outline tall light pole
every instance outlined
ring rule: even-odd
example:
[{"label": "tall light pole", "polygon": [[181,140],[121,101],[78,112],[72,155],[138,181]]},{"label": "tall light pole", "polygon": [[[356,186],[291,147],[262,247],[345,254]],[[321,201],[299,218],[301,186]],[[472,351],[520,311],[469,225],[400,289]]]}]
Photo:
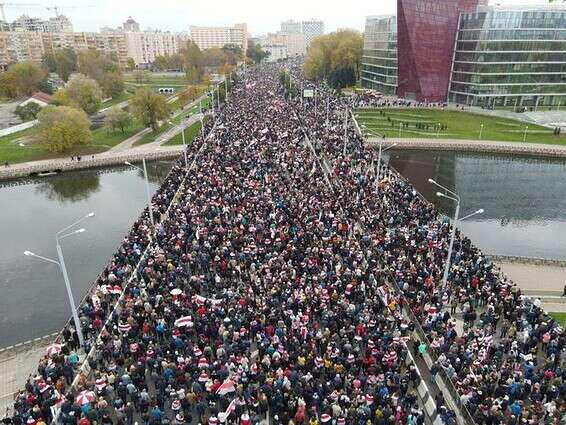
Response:
[{"label": "tall light pole", "polygon": [[526,142],[526,140],[528,129],[528,127],[529,129],[528,124],[525,128],[523,140],[523,142]]},{"label": "tall light pole", "polygon": [[482,136],[484,125],[482,122],[480,126],[479,140],[483,139],[482,138]]},{"label": "tall light pole", "polygon": [[443,287],[447,286],[447,281],[451,263],[451,258],[456,229],[456,225],[459,217],[460,205],[460,196],[456,193],[438,183],[432,179],[427,180],[432,184],[444,190],[447,193],[438,192],[435,194],[439,197],[445,198],[456,202],[456,209],[453,223],[451,233],[447,257],[444,270],[442,282]]},{"label": "tall light pole", "polygon": [[[188,167],[187,152],[185,138],[185,127],[182,121],[179,125],[181,129],[182,139],[184,156],[185,166],[185,168]],[[174,126],[175,124],[171,121],[168,123]]]},{"label": "tall light pole", "polygon": [[128,161],[125,161],[125,165],[127,165],[138,170],[142,171],[144,174],[146,185],[146,190],[148,206],[152,227],[154,227],[155,226],[153,213],[153,208],[151,200],[151,195],[148,175],[147,172],[146,161],[144,157],[142,160],[143,165],[143,169],[134,165]]},{"label": "tall light pole", "polygon": [[[461,222],[467,219],[477,215],[482,214],[486,211],[482,208],[483,209],[478,209],[478,210],[474,212],[459,219],[459,222]],[[458,255],[460,255],[462,249],[462,245],[460,242],[459,248]]]},{"label": "tall light pole", "polygon": [[68,275],[60,242],[64,239],[73,235],[85,232],[84,227],[64,234],[64,232],[76,226],[85,219],[93,217],[95,214],[91,212],[77,221],[58,232],[55,237],[56,243],[56,249],[58,256],[58,261],[38,255],[30,251],[24,251],[24,255],[33,257],[58,265],[63,275],[64,280],[74,323],[78,338],[80,347],[84,349],[84,340],[80,321],[72,292],[70,281]]},{"label": "tall light pole", "polygon": [[382,147],[383,142],[383,138],[378,134],[375,133],[371,130],[364,124],[362,124],[362,128],[373,135],[379,138],[379,148],[378,153],[377,170],[376,177],[377,175],[376,183],[377,181],[376,185],[379,182],[381,166],[381,161],[382,153],[393,148],[394,147],[398,145],[398,143],[395,143],[389,146],[384,149]]},{"label": "tall light pole", "polygon": [[224,76],[225,84],[225,102],[229,101],[228,100],[228,81],[226,73]]}]

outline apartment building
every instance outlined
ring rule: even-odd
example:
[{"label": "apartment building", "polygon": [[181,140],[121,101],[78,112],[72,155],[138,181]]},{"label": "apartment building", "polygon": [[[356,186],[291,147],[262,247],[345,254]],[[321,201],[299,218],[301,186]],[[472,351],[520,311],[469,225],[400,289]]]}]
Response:
[{"label": "apartment building", "polygon": [[240,23],[242,24],[237,24],[232,27],[208,27],[190,26],[190,35],[191,39],[201,50],[216,47],[221,48],[227,45],[237,45],[245,52],[248,46],[248,40],[247,23]]},{"label": "apartment building", "polygon": [[147,66],[154,62],[156,56],[173,55],[179,51],[179,47],[178,38],[175,34],[167,32],[151,31],[145,31],[141,32],[127,32],[119,34],[125,38],[126,56],[131,57],[138,66]]}]

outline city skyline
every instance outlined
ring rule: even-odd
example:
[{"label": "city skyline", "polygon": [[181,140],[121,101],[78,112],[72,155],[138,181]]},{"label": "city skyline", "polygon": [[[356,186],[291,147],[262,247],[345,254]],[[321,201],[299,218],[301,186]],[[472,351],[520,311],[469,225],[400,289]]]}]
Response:
[{"label": "city skyline", "polygon": [[[359,0],[351,7],[346,9],[322,0],[313,0],[309,2],[291,0],[284,3],[272,2],[266,8],[266,3],[255,0],[238,3],[220,0],[211,8],[210,4],[196,1],[168,0],[162,2],[163,7],[157,8],[152,0],[138,0],[133,8],[130,2],[112,2],[108,0],[99,0],[95,6],[86,0],[80,3],[70,0],[58,1],[59,13],[68,17],[72,22],[76,31],[99,31],[101,27],[119,27],[130,15],[139,23],[142,30],[148,29],[179,32],[188,32],[190,25],[205,26],[229,26],[236,22],[246,22],[251,35],[258,35],[279,30],[280,21],[292,19],[299,21],[315,18],[324,21],[326,33],[342,28],[352,28],[363,32],[366,15],[396,14],[397,0],[386,0],[378,2],[371,0]],[[55,11],[46,9],[53,6],[52,0],[36,0],[38,6],[22,7],[6,6],[5,13],[8,21],[13,21],[23,14],[44,19],[55,16]],[[548,0],[498,0],[490,3],[505,5],[532,5],[548,4]],[[178,19],[185,14],[187,19]]]}]

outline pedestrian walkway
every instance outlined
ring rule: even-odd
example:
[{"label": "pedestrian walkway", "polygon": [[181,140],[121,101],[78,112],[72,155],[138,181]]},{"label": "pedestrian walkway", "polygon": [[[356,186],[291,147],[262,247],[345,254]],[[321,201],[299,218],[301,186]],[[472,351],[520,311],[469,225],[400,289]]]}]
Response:
[{"label": "pedestrian walkway", "polygon": [[372,137],[367,139],[368,146],[376,148],[381,140],[385,147],[393,144],[397,144],[397,149],[439,150],[468,152],[527,155],[555,157],[566,157],[566,146],[562,145],[556,145],[531,143],[476,140],[452,139],[404,138],[393,138],[381,139]]}]

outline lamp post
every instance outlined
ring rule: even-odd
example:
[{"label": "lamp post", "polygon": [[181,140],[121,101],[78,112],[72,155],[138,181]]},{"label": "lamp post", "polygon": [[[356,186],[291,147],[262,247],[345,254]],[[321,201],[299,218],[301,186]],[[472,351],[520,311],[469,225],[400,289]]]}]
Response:
[{"label": "lamp post", "polygon": [[144,174],[146,185],[146,190],[148,205],[149,213],[152,226],[153,227],[155,226],[153,214],[153,209],[151,199],[150,186],[147,172],[146,161],[144,157],[142,160],[143,165],[143,169],[134,165],[128,161],[123,162],[129,166],[138,170],[142,171]]},{"label": "lamp post", "polygon": [[399,138],[401,138],[402,122],[400,122],[399,125]]},{"label": "lamp post", "polygon": [[479,140],[481,140],[484,126],[483,122],[482,124],[481,122],[480,127]]},{"label": "lamp post", "polygon": [[80,347],[84,349],[84,340],[82,332],[82,328],[75,304],[70,282],[68,275],[60,242],[64,239],[73,235],[85,232],[84,227],[64,234],[64,232],[76,226],[85,219],[93,217],[95,214],[91,212],[77,221],[58,232],[55,237],[56,243],[56,249],[58,256],[58,261],[38,255],[30,251],[24,251],[24,255],[40,259],[47,262],[58,265],[63,275],[64,280],[74,323],[78,338]]},{"label": "lamp post", "polygon": [[444,270],[442,282],[443,287],[445,287],[447,283],[448,276],[450,268],[453,245],[455,236],[456,226],[459,217],[460,205],[460,196],[456,193],[441,185],[432,179],[428,179],[429,183],[430,183],[442,189],[447,193],[438,192],[435,194],[439,197],[445,198],[456,202],[456,208],[453,225],[452,227],[447,257]]},{"label": "lamp post", "polygon": [[[482,214],[486,211],[482,208],[464,217],[459,219],[460,223],[461,222],[476,215]],[[462,248],[462,244],[460,243],[458,254],[459,255],[460,255]]]},{"label": "lamp post", "polygon": [[362,128],[373,135],[379,138],[379,148],[378,152],[377,169],[377,177],[376,182],[378,183],[379,182],[381,166],[381,161],[382,153],[393,148],[394,147],[398,145],[398,143],[394,143],[384,149],[382,148],[383,142],[383,137],[380,135],[367,128],[366,124],[362,124]]},{"label": "lamp post", "polygon": [[525,128],[523,140],[523,142],[526,142],[526,140],[528,129],[528,127],[529,129],[528,124]]},{"label": "lamp post", "polygon": [[[183,150],[184,154],[185,168],[188,166],[187,153],[185,137],[185,127],[183,123],[179,124],[179,125],[181,129],[182,137]],[[168,123],[174,126],[176,125],[171,121]]]}]

